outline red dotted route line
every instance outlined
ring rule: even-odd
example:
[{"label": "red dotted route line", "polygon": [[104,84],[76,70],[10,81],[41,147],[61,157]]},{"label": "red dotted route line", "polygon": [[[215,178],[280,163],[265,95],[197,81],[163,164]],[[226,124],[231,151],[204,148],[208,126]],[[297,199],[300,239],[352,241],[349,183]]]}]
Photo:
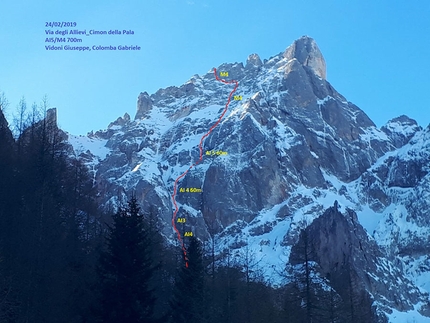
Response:
[{"label": "red dotted route line", "polygon": [[176,217],[179,210],[175,198],[177,193],[177,189],[178,181],[184,177],[188,172],[190,170],[201,162],[203,158],[203,141],[210,135],[214,128],[218,126],[227,111],[233,95],[236,90],[237,90],[238,86],[238,82],[235,80],[227,81],[218,77],[216,68],[214,68],[214,73],[216,80],[222,82],[226,84],[235,84],[234,88],[229,95],[228,100],[222,113],[216,123],[212,125],[208,132],[203,135],[200,141],[199,146],[200,155],[198,160],[193,164],[183,173],[175,180],[173,190],[172,199],[175,209],[173,213],[172,221],[172,225],[177,234],[178,239],[181,245],[184,255],[186,267],[188,267],[188,260],[187,253],[184,242],[179,231],[176,226]]}]

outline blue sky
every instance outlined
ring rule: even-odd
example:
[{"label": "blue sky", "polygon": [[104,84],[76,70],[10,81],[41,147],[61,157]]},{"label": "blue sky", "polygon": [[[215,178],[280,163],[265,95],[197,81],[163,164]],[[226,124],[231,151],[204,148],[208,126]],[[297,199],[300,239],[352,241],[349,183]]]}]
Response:
[{"label": "blue sky", "polygon": [[[51,105],[57,107],[60,127],[74,134],[84,134],[92,130],[102,129],[127,111],[134,118],[138,93],[145,91],[151,94],[161,88],[173,85],[179,86],[195,74],[202,74],[225,62],[245,62],[248,54],[257,53],[263,59],[277,54],[302,35],[309,35],[315,39],[325,58],[327,66],[327,79],[341,94],[364,110],[379,127],[397,115],[405,114],[417,120],[420,125],[427,126],[430,122],[428,95],[430,91],[430,1],[332,1],[190,0],[83,1],[16,1],[3,0],[0,5],[2,16],[0,20],[0,89],[11,102],[7,112],[9,120],[22,95],[29,104],[40,101],[46,93]],[[126,36],[92,36],[84,38],[81,45],[139,45],[141,51],[87,52],[46,51],[45,21],[69,21],[78,23],[77,29],[96,30],[134,30],[135,34]]]}]

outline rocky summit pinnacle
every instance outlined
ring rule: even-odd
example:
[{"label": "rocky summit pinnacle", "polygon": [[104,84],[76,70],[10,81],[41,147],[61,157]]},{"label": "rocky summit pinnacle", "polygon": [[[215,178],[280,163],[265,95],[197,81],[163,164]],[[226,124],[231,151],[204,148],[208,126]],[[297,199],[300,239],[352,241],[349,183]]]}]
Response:
[{"label": "rocky summit pinnacle", "polygon": [[246,63],[245,68],[258,67],[262,66],[263,64],[258,54],[252,54],[248,56]]},{"label": "rocky summit pinnacle", "polygon": [[[326,79],[326,63],[315,41],[304,35],[283,52],[263,61],[256,53],[249,56],[246,63],[223,63],[215,69],[227,81],[237,80],[239,85],[223,118],[210,134],[205,135],[220,117],[233,86],[218,81],[213,69],[202,75],[195,75],[182,85],[164,88],[151,95],[143,91],[138,97],[136,118],[132,120],[127,115],[86,139],[71,137],[75,156],[80,156],[89,167],[100,190],[99,203],[104,210],[114,209],[134,193],[143,209],[156,208],[165,240],[175,245],[176,236],[171,224],[173,211],[172,195],[175,182],[179,191],[176,200],[184,231],[202,240],[216,240],[220,250],[229,250],[236,255],[252,250],[256,260],[265,266],[264,277],[269,281],[277,282],[277,269],[288,260],[291,251],[300,240],[300,232],[308,226],[312,236],[318,237],[318,255],[315,259],[324,275],[330,271],[339,270],[333,281],[342,276],[342,268],[353,266],[359,284],[371,294],[383,316],[394,311],[416,311],[430,318],[428,273],[430,266],[430,218],[430,128],[422,129],[415,121],[402,115],[378,129],[365,112],[342,96]],[[200,158],[199,146],[202,154],[201,162],[190,168]],[[325,212],[337,200],[336,207]]]},{"label": "rocky summit pinnacle", "polygon": [[143,92],[142,94],[141,92],[138,98],[137,108],[137,112],[135,118],[136,119],[142,118],[143,117],[147,115],[147,114],[151,109],[152,105],[152,101],[149,96],[147,92]]},{"label": "rocky summit pinnacle", "polygon": [[295,41],[292,45],[288,47],[284,53],[284,57],[289,60],[293,59],[297,59],[299,63],[312,69],[315,73],[317,75],[326,80],[326,64],[324,58],[317,45],[315,41],[311,38],[307,36],[302,36],[301,38]]}]

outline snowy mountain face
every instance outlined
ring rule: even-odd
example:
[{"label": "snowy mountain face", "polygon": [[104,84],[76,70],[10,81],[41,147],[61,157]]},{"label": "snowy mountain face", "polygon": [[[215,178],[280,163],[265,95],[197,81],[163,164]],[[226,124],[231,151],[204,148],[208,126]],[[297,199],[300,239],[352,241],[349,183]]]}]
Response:
[{"label": "snowy mountain face", "polygon": [[[365,113],[338,93],[326,79],[325,61],[314,40],[308,37],[301,37],[282,53],[263,61],[255,54],[249,56],[246,63],[223,64],[216,68],[218,76],[228,81],[237,80],[239,85],[224,117],[203,142],[203,160],[178,181],[176,201],[179,207],[177,218],[184,219],[178,226],[180,232],[192,234],[203,240],[215,239],[220,253],[227,248],[239,255],[250,250],[264,267],[266,279],[277,285],[281,280],[278,274],[288,261],[292,247],[298,240],[300,230],[308,226],[315,236],[329,237],[317,260],[330,270],[343,254],[347,254],[363,284],[373,297],[375,305],[395,323],[395,317],[430,321],[430,312],[427,308],[430,288],[430,219],[427,215],[430,209],[430,128],[422,129],[415,121],[403,116],[393,119],[379,130]],[[172,197],[175,180],[200,158],[199,142],[217,120],[224,109],[234,85],[217,81],[211,69],[207,74],[194,76],[182,86],[162,89],[151,95],[145,92],[139,95],[136,115],[133,121],[128,114],[109,125],[107,129],[81,137],[69,135],[69,141],[74,148],[75,155],[85,160],[101,192],[100,203],[106,209],[116,206],[134,191],[143,206],[156,206],[168,241],[178,243],[172,225],[173,202]],[[335,223],[343,223],[335,230],[327,230]],[[348,244],[349,248],[339,249],[339,242]],[[336,200],[340,208],[331,208]]]}]

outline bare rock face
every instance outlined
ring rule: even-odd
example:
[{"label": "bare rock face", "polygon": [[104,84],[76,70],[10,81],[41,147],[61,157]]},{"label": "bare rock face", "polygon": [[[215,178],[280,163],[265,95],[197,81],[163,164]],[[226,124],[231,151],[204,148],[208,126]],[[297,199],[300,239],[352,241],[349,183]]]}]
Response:
[{"label": "bare rock face", "polygon": [[46,118],[45,118],[48,123],[55,125],[57,125],[57,112],[56,108],[51,108],[47,110],[46,114]]},{"label": "bare rock face", "polygon": [[303,36],[286,49],[283,56],[288,60],[297,59],[299,63],[312,69],[315,73],[317,75],[323,79],[326,79],[326,64],[324,58],[317,45],[315,41],[311,38],[307,36]]},{"label": "bare rock face", "polygon": [[404,115],[403,115],[389,121],[389,122],[380,129],[389,136],[393,144],[398,148],[399,148],[406,144],[413,136],[416,132],[422,129],[417,123],[416,121]]},{"label": "bare rock face", "polygon": [[4,115],[2,110],[0,108],[0,135],[3,141],[2,145],[10,145],[14,142],[12,133],[9,128],[8,125],[8,123]]},{"label": "bare rock face", "polygon": [[255,69],[261,67],[263,64],[258,54],[253,54],[249,55],[246,62],[245,69]]},{"label": "bare rock face", "polygon": [[[405,311],[413,309],[413,305],[420,301],[427,303],[428,294],[422,292],[417,288],[412,288],[411,281],[405,278],[400,268],[389,265],[392,260],[384,258],[383,253],[374,240],[369,239],[366,232],[360,224],[354,211],[347,209],[343,214],[337,209],[337,201],[334,206],[328,209],[306,229],[308,234],[312,260],[318,263],[323,277],[330,272],[330,281],[340,294],[345,291],[345,275],[352,267],[355,276],[358,281],[357,288],[370,292],[375,300],[388,307],[395,308],[400,311]],[[296,249],[294,246],[290,257],[295,258]],[[304,244],[301,240],[297,244]]]},{"label": "bare rock face", "polygon": [[109,129],[116,126],[118,127],[122,127],[128,123],[129,121],[130,123],[130,115],[127,113],[125,113],[123,117],[119,117],[113,122],[109,124],[108,129]]}]

